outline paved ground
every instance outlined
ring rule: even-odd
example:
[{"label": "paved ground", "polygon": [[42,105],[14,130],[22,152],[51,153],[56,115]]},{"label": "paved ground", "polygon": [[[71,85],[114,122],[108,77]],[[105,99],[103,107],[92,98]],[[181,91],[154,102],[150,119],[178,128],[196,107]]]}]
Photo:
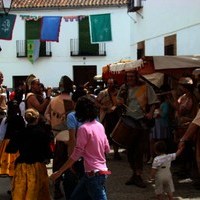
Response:
[{"label": "paved ground", "polygon": [[[122,157],[122,161],[115,161],[112,159],[112,155],[111,153],[108,157],[108,165],[112,172],[112,175],[110,175],[107,181],[107,186],[108,200],[151,200],[155,199],[154,192],[154,184],[152,183],[147,183],[147,188],[144,189],[138,188],[135,186],[127,186],[124,184],[131,174],[131,170],[130,170],[126,157],[125,153],[121,153]],[[200,200],[200,190],[195,190],[192,185],[191,179],[187,179],[179,180],[174,175],[174,182],[176,191],[174,195],[174,199],[177,200]],[[9,179],[7,178],[0,178],[0,200],[10,200],[10,196],[6,193],[9,187]],[[144,176],[144,180],[148,180],[147,178],[150,170],[150,166],[149,165],[145,165]],[[51,165],[49,165],[48,168],[49,169],[49,173],[51,173]],[[172,171],[175,167],[177,166],[172,166]],[[60,200],[64,200],[64,197],[63,199]]]},{"label": "paved ground", "polygon": [[[124,184],[130,176],[131,175],[131,171],[128,164],[125,154],[121,153],[123,159],[120,161],[115,161],[111,159],[108,163],[109,167],[112,171],[112,174],[108,179],[107,183],[108,197],[109,200],[150,200],[155,199],[154,190],[154,185],[153,183],[149,183],[147,182],[149,173],[150,171],[150,165],[145,165],[144,173],[143,177],[144,179],[147,183],[147,188],[143,189],[132,185],[131,186],[127,186]],[[190,179],[177,180],[175,176],[174,178],[174,182],[176,191],[175,190],[174,199],[179,200],[200,200],[200,190],[195,190],[193,187]],[[109,156],[112,158],[112,155]]]}]

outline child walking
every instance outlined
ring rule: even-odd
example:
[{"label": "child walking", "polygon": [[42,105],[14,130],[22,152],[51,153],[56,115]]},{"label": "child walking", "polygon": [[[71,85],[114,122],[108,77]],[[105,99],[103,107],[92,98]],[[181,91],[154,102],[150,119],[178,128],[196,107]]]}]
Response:
[{"label": "child walking", "polygon": [[166,192],[169,200],[173,200],[173,192],[175,191],[173,182],[172,175],[170,169],[171,165],[171,161],[175,160],[177,156],[179,156],[182,150],[180,149],[178,149],[176,153],[166,154],[166,145],[164,141],[159,141],[154,144],[155,152],[157,155],[154,159],[152,165],[150,180],[154,179],[155,177],[155,193],[158,200],[163,200],[163,193]]},{"label": "child walking", "polygon": [[39,113],[37,110],[30,108],[25,111],[25,118],[28,123],[27,127],[23,130],[19,132],[16,136],[11,139],[7,146],[6,151],[10,153],[15,153],[19,150],[19,156],[15,162],[15,172],[13,177],[12,192],[12,200],[26,199],[31,200],[50,200],[49,181],[45,161],[51,158],[50,139],[50,134],[48,134],[42,126],[38,124],[39,118]]}]

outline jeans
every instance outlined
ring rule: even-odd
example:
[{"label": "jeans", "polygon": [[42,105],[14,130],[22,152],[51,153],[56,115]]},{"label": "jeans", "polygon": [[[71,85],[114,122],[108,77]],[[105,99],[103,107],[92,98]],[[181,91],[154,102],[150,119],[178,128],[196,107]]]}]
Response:
[{"label": "jeans", "polygon": [[65,194],[65,196],[66,200],[69,200],[71,195],[79,182],[79,181],[84,175],[84,171],[83,160],[79,161],[78,161],[74,163],[73,167],[72,167],[74,171],[73,172],[69,169],[64,173],[63,180],[63,187]]},{"label": "jeans", "polygon": [[105,187],[105,182],[107,178],[107,175],[99,175],[89,176],[85,174],[81,179],[71,196],[70,200],[107,200],[107,197]]}]

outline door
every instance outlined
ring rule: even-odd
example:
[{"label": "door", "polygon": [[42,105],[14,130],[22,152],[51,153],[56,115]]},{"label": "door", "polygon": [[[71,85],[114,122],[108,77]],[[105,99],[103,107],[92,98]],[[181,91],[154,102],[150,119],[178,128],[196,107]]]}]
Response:
[{"label": "door", "polygon": [[73,75],[74,83],[76,86],[81,85],[83,85],[87,83],[88,82],[89,82],[88,86],[93,86],[94,84],[94,76],[96,76],[97,71],[96,66],[87,66],[83,65],[85,66],[73,66]]},{"label": "door", "polygon": [[25,76],[13,76],[13,88],[18,88],[20,86],[25,84],[23,83],[25,83],[28,76],[29,75]]}]

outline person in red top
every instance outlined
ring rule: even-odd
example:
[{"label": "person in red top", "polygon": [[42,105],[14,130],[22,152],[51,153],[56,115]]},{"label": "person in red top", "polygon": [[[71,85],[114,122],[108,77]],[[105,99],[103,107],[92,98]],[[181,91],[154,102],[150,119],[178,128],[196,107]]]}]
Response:
[{"label": "person in red top", "polygon": [[84,161],[85,175],[81,179],[79,183],[73,192],[70,199],[73,200],[86,200],[90,199],[99,200],[107,200],[107,197],[105,187],[105,182],[107,178],[107,175],[111,173],[107,167],[105,154],[109,152],[110,148],[108,140],[106,136],[104,128],[102,124],[96,120],[97,116],[97,109],[93,100],[89,97],[84,96],[79,99],[75,108],[76,116],[79,121],[83,123],[79,128],[77,132],[77,138],[76,145],[68,161],[56,172],[51,175],[51,179],[55,180],[63,174],[67,169],[71,168],[74,163],[81,157],[83,157]]}]

